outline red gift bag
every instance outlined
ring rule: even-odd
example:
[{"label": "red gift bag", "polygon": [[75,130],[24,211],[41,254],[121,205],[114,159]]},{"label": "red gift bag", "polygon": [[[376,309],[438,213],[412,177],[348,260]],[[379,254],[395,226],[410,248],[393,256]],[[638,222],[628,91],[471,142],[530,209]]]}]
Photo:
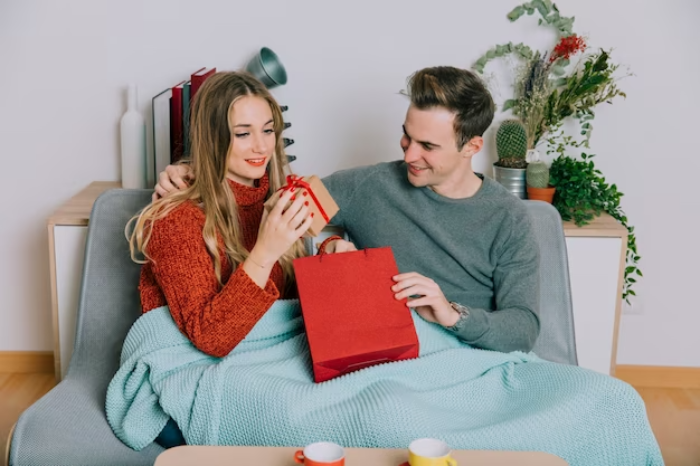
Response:
[{"label": "red gift bag", "polygon": [[395,282],[391,278],[399,272],[390,246],[349,252],[311,256],[297,259],[293,262],[301,307],[312,359],[315,382],[322,382],[359,369],[386,362],[417,358],[419,353],[419,344],[410,310],[406,305],[406,299],[396,300],[391,288]]}]

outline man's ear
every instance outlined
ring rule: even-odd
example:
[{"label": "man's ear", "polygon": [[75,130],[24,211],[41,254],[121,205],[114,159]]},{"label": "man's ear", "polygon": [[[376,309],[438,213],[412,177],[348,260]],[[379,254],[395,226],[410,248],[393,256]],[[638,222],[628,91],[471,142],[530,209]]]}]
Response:
[{"label": "man's ear", "polygon": [[479,152],[483,147],[484,141],[481,136],[475,136],[468,141],[467,141],[463,147],[461,152],[464,157],[470,158]]}]

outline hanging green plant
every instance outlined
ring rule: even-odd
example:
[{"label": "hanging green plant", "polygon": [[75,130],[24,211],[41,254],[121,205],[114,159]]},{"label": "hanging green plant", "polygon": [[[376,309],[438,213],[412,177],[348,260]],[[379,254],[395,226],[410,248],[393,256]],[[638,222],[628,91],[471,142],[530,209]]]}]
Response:
[{"label": "hanging green plant", "polygon": [[[506,17],[513,23],[525,14],[531,15],[538,11],[541,17],[538,22],[539,25],[547,24],[555,29],[558,35],[557,39],[567,37],[573,34],[572,29],[574,21],[574,17],[562,17],[556,5],[549,0],[535,0],[525,3],[514,8]],[[531,59],[534,55],[533,50],[528,46],[522,43],[514,44],[510,41],[509,43],[497,45],[488,51],[474,63],[473,69],[479,73],[483,74],[486,64],[492,60],[497,58],[501,58],[511,54],[527,60]]]},{"label": "hanging green plant", "polygon": [[626,264],[622,297],[629,305],[631,296],[637,296],[633,288],[637,276],[643,276],[637,264],[641,258],[637,252],[636,237],[634,233],[634,227],[628,224],[628,219],[621,207],[620,200],[624,194],[620,192],[615,184],[608,184],[601,171],[596,168],[593,160],[594,154],[582,153],[580,160],[563,154],[564,147],[560,146],[562,152],[552,163],[550,170],[550,184],[556,187],[553,204],[565,221],[573,221],[578,226],[584,226],[604,211],[620,222],[623,227],[628,230]]}]

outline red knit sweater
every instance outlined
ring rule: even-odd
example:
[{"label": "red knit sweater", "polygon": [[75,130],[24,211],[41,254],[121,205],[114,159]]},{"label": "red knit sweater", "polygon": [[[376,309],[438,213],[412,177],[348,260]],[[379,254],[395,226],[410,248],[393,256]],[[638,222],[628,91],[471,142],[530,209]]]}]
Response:
[{"label": "red knit sweater", "polygon": [[[279,262],[275,265],[264,289],[260,288],[247,274],[240,264],[234,271],[223,252],[223,239],[218,236],[222,265],[221,269],[223,288],[218,284],[214,271],[213,261],[208,253],[202,234],[205,218],[204,212],[192,200],[179,206],[164,218],[154,222],[148,246],[148,252],[152,259],[142,267],[139,287],[143,313],[167,304],[174,320],[180,329],[199,350],[216,357],[225,356],[244,338],[280,295],[280,290],[284,290],[283,272]],[[269,182],[266,174],[253,188],[228,180],[237,202],[245,246],[250,251],[256,242]]]}]

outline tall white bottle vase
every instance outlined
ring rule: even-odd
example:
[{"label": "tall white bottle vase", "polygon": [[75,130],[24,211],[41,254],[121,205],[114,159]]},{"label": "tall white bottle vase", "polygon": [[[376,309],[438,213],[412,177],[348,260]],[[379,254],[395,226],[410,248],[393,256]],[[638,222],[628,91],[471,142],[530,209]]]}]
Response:
[{"label": "tall white bottle vase", "polygon": [[146,131],[145,120],[138,110],[137,99],[137,89],[134,84],[130,84],[128,90],[128,107],[126,113],[122,116],[120,124],[121,144],[121,169],[122,187],[126,189],[146,189]]}]

